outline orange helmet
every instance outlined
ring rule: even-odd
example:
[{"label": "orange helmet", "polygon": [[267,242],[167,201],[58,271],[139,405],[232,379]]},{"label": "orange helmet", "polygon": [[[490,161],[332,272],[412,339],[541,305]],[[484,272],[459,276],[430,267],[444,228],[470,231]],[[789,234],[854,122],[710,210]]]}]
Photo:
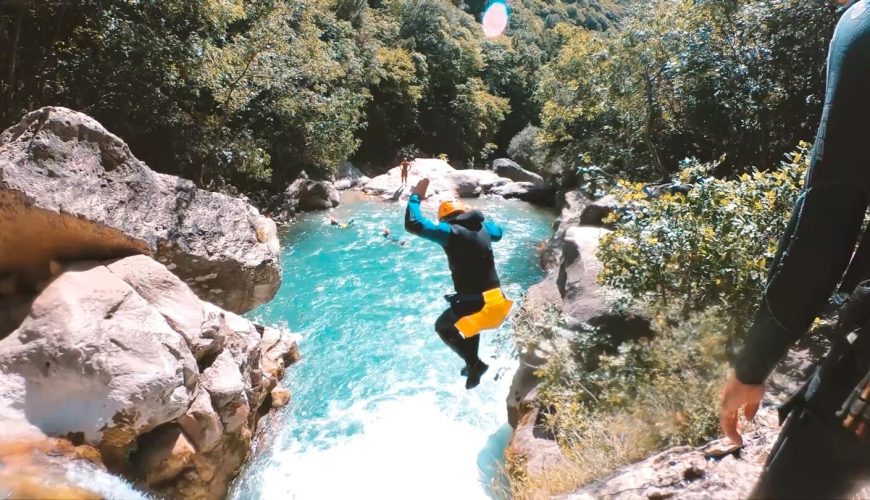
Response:
[{"label": "orange helmet", "polygon": [[453,215],[466,211],[466,207],[459,201],[453,200],[449,200],[441,203],[438,210],[438,219],[443,220]]}]

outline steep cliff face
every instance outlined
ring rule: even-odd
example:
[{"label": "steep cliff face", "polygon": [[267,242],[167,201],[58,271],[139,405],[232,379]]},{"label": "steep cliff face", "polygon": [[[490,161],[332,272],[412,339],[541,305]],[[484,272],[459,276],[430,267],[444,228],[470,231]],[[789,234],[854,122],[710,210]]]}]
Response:
[{"label": "steep cliff face", "polygon": [[[617,302],[616,291],[601,288],[596,279],[602,268],[596,257],[598,239],[609,231],[604,227],[607,214],[616,208],[614,199],[603,198],[591,203],[575,193],[568,193],[560,219],[554,225],[554,236],[543,245],[542,264],[549,273],[542,282],[530,288],[519,315],[518,346],[521,362],[507,401],[509,420],[515,429],[506,454],[508,471],[520,486],[521,498],[550,498],[550,487],[561,493],[585,485],[572,493],[557,498],[572,500],[600,498],[639,499],[684,498],[747,498],[780,431],[776,406],[797,389],[823,350],[810,342],[790,352],[768,380],[768,393],[758,414],[753,422],[742,422],[745,447],[738,449],[727,439],[716,439],[697,447],[683,446],[667,449],[631,465],[596,469],[593,475],[583,468],[584,452],[591,456],[603,453],[594,443],[574,442],[565,456],[545,418],[557,409],[545,407],[538,398],[539,384],[535,371],[561,353],[577,354],[568,336],[595,325],[595,331],[616,344],[645,337],[655,338],[648,319],[613,307]],[[602,432],[610,436],[632,435],[603,425]],[[523,328],[524,323],[558,325],[558,328]],[[577,430],[563,427],[555,430],[562,438]],[[633,420],[629,425],[656,425]],[[709,405],[715,409],[716,400],[711,395]],[[538,334],[529,337],[523,329]],[[632,461],[653,453],[634,456]],[[583,473],[573,476],[572,468]],[[602,476],[606,476],[586,485],[592,479]],[[649,449],[662,450],[659,444]]]},{"label": "steep cliff face", "polygon": [[[633,499],[695,498],[740,499],[748,497],[779,434],[780,428],[777,407],[798,389],[818,358],[818,347],[808,348],[804,347],[790,351],[768,380],[768,391],[756,416],[751,422],[741,421],[741,431],[745,446],[739,449],[727,438],[714,439],[698,447],[681,446],[668,449],[636,463],[615,470],[611,474],[572,493],[557,498],[561,500],[589,500],[598,498]],[[868,490],[863,490],[857,498],[865,498]]]},{"label": "steep cliff face", "polygon": [[593,202],[585,199],[577,192],[567,192],[560,216],[554,223],[554,234],[543,246],[540,263],[549,272],[544,280],[529,288],[518,316],[519,330],[531,330],[516,335],[520,363],[507,398],[508,421],[515,429],[506,453],[506,462],[511,473],[526,478],[540,478],[558,474],[570,468],[553,435],[544,424],[544,411],[538,403],[538,387],[540,383],[536,370],[545,364],[551,353],[571,349],[568,339],[560,337],[558,328],[526,328],[521,325],[562,324],[566,332],[591,326],[618,342],[650,335],[650,324],[647,319],[614,308],[617,297],[614,292],[601,288],[596,279],[603,268],[596,255],[601,237],[609,232],[604,226],[604,218],[612,208],[612,200],[604,199]]},{"label": "steep cliff face", "polygon": [[88,116],[65,108],[47,107],[27,114],[20,123],[0,134],[0,273],[17,273],[32,284],[47,279],[49,260],[101,259],[139,253],[147,254],[170,268],[202,298],[239,314],[270,300],[280,285],[279,246],[275,224],[242,200],[196,188],[190,180],[156,173],[133,156],[125,143]]},{"label": "steep cliff face", "polygon": [[246,311],[272,298],[281,281],[275,225],[242,200],[196,189],[189,181],[154,173],[131,155],[125,144],[87,116],[61,108],[42,108],[0,136],[0,447],[11,442],[44,443],[58,438],[89,451],[88,458],[156,493],[187,498],[220,498],[249,453],[258,421],[273,403],[286,404],[290,394],[278,385],[286,366],[298,358],[295,340],[288,332],[257,325],[231,311]]}]

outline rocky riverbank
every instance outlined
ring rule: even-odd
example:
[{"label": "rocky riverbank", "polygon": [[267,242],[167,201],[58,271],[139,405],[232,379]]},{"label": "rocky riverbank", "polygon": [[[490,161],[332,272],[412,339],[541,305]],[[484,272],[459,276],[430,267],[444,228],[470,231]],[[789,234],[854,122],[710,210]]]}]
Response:
[{"label": "rocky riverbank", "polygon": [[[248,455],[257,423],[275,399],[286,399],[286,391],[277,386],[285,367],[298,357],[294,336],[284,331],[257,325],[237,315],[271,299],[280,285],[279,245],[274,223],[242,200],[197,189],[190,181],[154,172],[132,155],[126,144],[88,116],[63,108],[37,109],[0,136],[0,394],[0,443],[43,443],[58,437],[94,462],[156,493],[194,498],[220,498]],[[16,496],[15,484],[1,485]]]},{"label": "rocky riverbank", "polygon": [[[554,234],[543,246],[540,263],[549,273],[542,282],[531,287],[516,319],[518,332],[524,329],[538,334],[531,337],[518,333],[517,340],[520,362],[507,402],[508,418],[514,429],[506,454],[508,472],[523,485],[522,497],[575,500],[599,498],[641,499],[682,498],[744,498],[748,495],[779,432],[776,406],[798,387],[818,355],[818,348],[793,350],[777,368],[769,381],[768,393],[761,409],[753,422],[744,422],[745,447],[738,449],[727,439],[717,439],[697,447],[682,446],[664,450],[642,461],[613,470],[610,474],[564,496],[553,497],[552,493],[570,491],[564,484],[577,484],[575,471],[584,467],[571,461],[583,457],[567,456],[557,441],[552,429],[546,425],[546,413],[556,410],[543,407],[538,398],[540,381],[535,371],[558,353],[575,352],[570,340],[573,332],[593,331],[609,344],[618,345],[625,341],[653,336],[649,319],[620,309],[616,292],[600,287],[597,277],[602,268],[596,254],[600,237],[609,232],[605,225],[607,215],[615,209],[615,199],[603,198],[592,202],[572,191],[565,195],[561,216],[554,224]],[[551,328],[523,328],[528,324],[547,325]],[[585,453],[581,442],[572,453]],[[601,451],[591,448],[584,450],[593,456]],[[606,432],[620,433],[619,429],[602,429]],[[572,429],[557,429],[556,432],[570,433]],[[711,397],[709,405],[717,404]]]}]

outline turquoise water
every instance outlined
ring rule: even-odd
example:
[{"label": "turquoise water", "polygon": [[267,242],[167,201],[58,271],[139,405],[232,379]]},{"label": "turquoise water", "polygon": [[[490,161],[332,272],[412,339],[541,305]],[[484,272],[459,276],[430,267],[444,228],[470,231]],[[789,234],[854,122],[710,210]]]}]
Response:
[{"label": "turquoise water", "polygon": [[[230,494],[231,498],[363,499],[482,498],[493,496],[490,485],[498,473],[510,430],[506,422],[505,400],[516,365],[507,346],[494,343],[494,332],[484,332],[480,357],[492,366],[477,389],[467,392],[459,372],[464,363],[442,344],[431,326],[447,305],[442,296],[452,290],[444,252],[436,245],[403,232],[404,205],[359,200],[336,208],[331,214],[340,220],[355,219],[348,229],[331,228],[324,213],[306,216],[291,228],[283,242],[284,282],[275,300],[250,314],[266,324],[284,324],[302,335],[299,346],[304,358],[289,370],[284,384],[294,393],[292,403],[271,422],[255,458],[245,467]],[[520,298],[527,287],[543,278],[535,246],[549,235],[553,214],[520,202],[493,199],[471,202],[505,228],[505,238],[493,246],[503,286],[510,298]],[[404,247],[386,240],[379,233],[386,227],[409,243]],[[509,324],[498,334],[509,339]]]}]

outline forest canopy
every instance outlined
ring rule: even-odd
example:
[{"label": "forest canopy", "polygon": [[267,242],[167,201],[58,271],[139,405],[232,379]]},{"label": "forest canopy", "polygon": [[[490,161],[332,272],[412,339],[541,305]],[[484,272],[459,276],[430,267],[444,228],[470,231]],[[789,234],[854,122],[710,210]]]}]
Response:
[{"label": "forest canopy", "polygon": [[0,127],[15,124],[25,112],[46,105],[63,105],[89,113],[126,140],[137,154],[157,170],[186,176],[203,185],[234,185],[244,190],[283,186],[303,170],[316,177],[328,176],[343,159],[378,169],[393,164],[402,154],[446,155],[456,167],[482,167],[496,155],[510,155],[527,168],[561,176],[564,186],[578,185],[578,173],[589,169],[638,181],[660,180],[678,171],[684,158],[719,162],[719,175],[772,166],[801,140],[811,139],[821,110],[826,48],[836,20],[833,6],[822,0],[652,0],[508,0],[510,19],[505,36],[485,39],[479,24],[486,0],[314,0],[309,2],[232,0],[9,0],[0,6]]},{"label": "forest canopy", "polygon": [[618,16],[620,6],[607,0],[574,2],[523,0],[510,3],[512,14],[507,36],[485,40],[478,23],[485,3],[458,4],[437,0],[319,0],[300,2],[285,0],[67,0],[11,0],[0,5],[0,126],[10,126],[28,111],[46,105],[63,105],[89,113],[129,143],[136,154],[158,170],[189,176],[201,184],[228,183],[250,188],[270,181],[280,187],[304,169],[315,175],[326,175],[343,159],[384,166],[403,152],[443,153],[460,165],[481,164],[481,154],[505,148],[513,135],[538,117],[540,104],[533,99],[539,71],[559,50],[558,23],[606,30]]}]

